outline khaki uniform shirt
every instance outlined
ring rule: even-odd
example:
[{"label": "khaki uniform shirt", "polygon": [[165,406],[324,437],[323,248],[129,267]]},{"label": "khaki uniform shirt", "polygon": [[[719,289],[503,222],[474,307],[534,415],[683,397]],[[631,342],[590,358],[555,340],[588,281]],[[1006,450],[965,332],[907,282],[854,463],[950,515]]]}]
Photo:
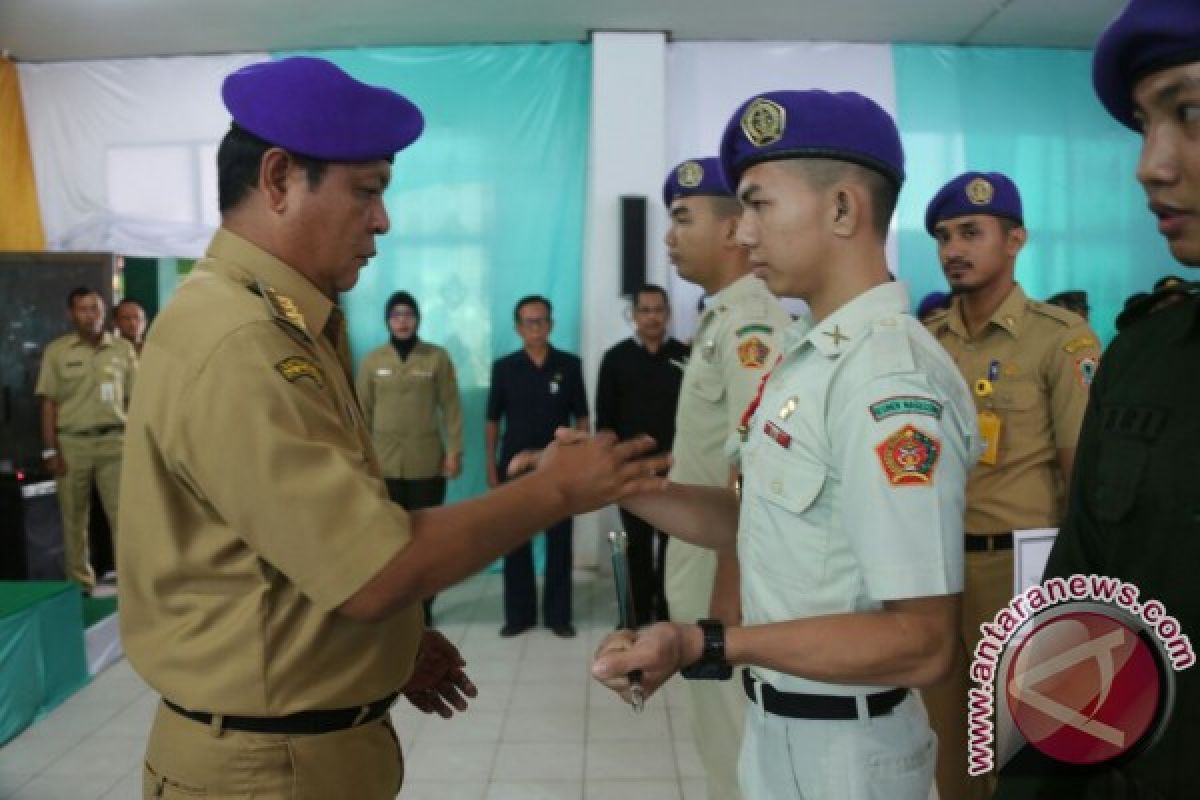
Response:
[{"label": "khaki uniform shirt", "polygon": [[400,688],[410,676],[422,630],[420,607],[405,608],[379,623],[356,622],[335,612],[411,540],[407,514],[388,498],[375,452],[352,390],[344,320],[334,305],[298,272],[223,228],[216,234],[207,253],[158,318],[145,343],[139,389],[131,406],[121,484],[119,590],[123,644],[132,664],[154,689],[189,710],[272,717],[305,710],[353,707],[376,700]]},{"label": "khaki uniform shirt", "polygon": [[424,479],[442,476],[445,454],[462,452],[462,413],[453,364],[444,348],[418,340],[406,360],[402,360],[392,344],[386,344],[368,353],[360,366],[357,379],[358,396],[386,477],[400,479]]},{"label": "khaki uniform shirt", "polygon": [[35,390],[35,394],[53,400],[56,405],[58,432],[63,433],[85,433],[100,428],[123,425],[137,370],[138,359],[133,347],[124,340],[105,331],[97,347],[90,346],[76,333],[67,334],[50,343],[45,350]]},{"label": "khaki uniform shirt", "polygon": [[778,357],[777,338],[791,322],[790,316],[761,280],[748,274],[713,295],[699,321],[684,374],[676,420],[676,434],[670,478],[673,482],[717,486],[729,486],[731,461],[725,450],[727,440],[740,424],[742,414],[754,396],[765,372],[771,369]]},{"label": "khaki uniform shirt", "polygon": [[[960,300],[928,323],[928,328],[951,355],[972,391],[977,411],[991,410],[1001,421],[996,464],[979,463],[971,473],[967,491],[966,531],[987,534],[1032,528],[1057,527],[1062,519],[1064,483],[1057,450],[1075,448],[1088,400],[1088,389],[1100,357],[1099,339],[1082,318],[1071,312],[1029,299],[1016,285],[977,337],[969,337],[962,319]],[[992,394],[983,397],[975,385],[980,380],[991,380]]]},{"label": "khaki uniform shirt", "polygon": [[[807,318],[796,321],[783,335],[784,356],[765,387],[743,449],[743,489],[738,535],[743,614],[746,625],[877,610],[888,600],[954,594],[963,590],[962,520],[967,473],[978,454],[974,409],[967,389],[948,355],[906,310],[909,306],[905,285],[887,282],[862,294],[814,326]],[[754,666],[757,676],[781,691],[845,695],[867,694],[887,687],[822,683]]]}]

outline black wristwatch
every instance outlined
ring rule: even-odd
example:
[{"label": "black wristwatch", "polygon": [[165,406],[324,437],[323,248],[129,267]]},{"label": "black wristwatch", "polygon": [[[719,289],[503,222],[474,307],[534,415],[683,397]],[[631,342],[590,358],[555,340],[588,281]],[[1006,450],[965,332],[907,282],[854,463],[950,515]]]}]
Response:
[{"label": "black wristwatch", "polygon": [[703,645],[700,659],[681,670],[682,677],[689,680],[729,680],[732,676],[733,668],[725,659],[725,625],[718,619],[702,619],[697,621],[703,633]]}]

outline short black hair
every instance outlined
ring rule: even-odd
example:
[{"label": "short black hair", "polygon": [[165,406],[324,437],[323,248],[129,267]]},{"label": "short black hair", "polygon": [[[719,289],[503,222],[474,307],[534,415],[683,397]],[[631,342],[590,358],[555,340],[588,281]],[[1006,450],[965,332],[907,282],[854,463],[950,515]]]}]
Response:
[{"label": "short black hair", "polygon": [[547,311],[547,316],[552,318],[552,305],[549,300],[540,295],[528,295],[519,299],[514,308],[514,321],[520,324],[520,311],[525,306],[537,303],[544,305]]},{"label": "short black hair", "polygon": [[[263,155],[274,145],[233,124],[220,143],[217,153],[218,193],[218,209],[223,213],[236,208],[257,184],[261,168]],[[305,169],[309,187],[314,190],[321,181],[329,162],[298,155],[289,151],[294,161]]]},{"label": "short black hair", "polygon": [[124,298],[114,305],[112,311],[114,318],[121,307],[125,305],[131,304],[136,306],[144,312],[146,311],[143,306],[137,301],[131,298]]},{"label": "short black hair", "polygon": [[875,170],[852,163],[835,159],[808,158],[791,160],[787,162],[796,165],[815,189],[825,190],[838,181],[848,178],[856,179],[866,190],[870,201],[872,227],[881,238],[886,238],[897,204],[899,189],[890,178]]},{"label": "short black hair", "polygon": [[667,291],[659,285],[647,283],[637,288],[631,295],[631,303],[636,307],[643,294],[656,294],[660,295],[666,307],[670,308],[670,300]]},{"label": "short black hair", "polygon": [[72,288],[67,296],[66,304],[68,309],[73,309],[76,300],[85,297],[92,295],[97,295],[103,302],[103,298],[97,290],[87,287],[80,287]]}]

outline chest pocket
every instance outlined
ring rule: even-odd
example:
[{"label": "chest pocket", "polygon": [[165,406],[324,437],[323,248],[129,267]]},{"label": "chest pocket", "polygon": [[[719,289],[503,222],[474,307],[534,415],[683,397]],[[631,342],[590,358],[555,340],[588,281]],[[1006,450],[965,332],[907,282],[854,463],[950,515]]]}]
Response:
[{"label": "chest pocket", "polygon": [[1134,508],[1148,463],[1151,443],[1161,433],[1166,415],[1159,409],[1145,408],[1113,407],[1105,410],[1102,421],[1105,434],[1097,463],[1094,495],[1092,499],[1098,519],[1108,522],[1117,522],[1129,515]]},{"label": "chest pocket", "polygon": [[725,394],[725,387],[718,375],[702,374],[689,384],[688,389],[705,402],[715,404],[720,403]]},{"label": "chest pocket", "polygon": [[739,539],[743,542],[745,559],[753,569],[789,586],[812,586],[822,579],[830,551],[831,524],[827,514],[813,508],[827,481],[827,472],[824,465],[784,450],[774,442],[763,442],[755,454],[746,487],[747,496],[744,501],[751,504],[744,529],[739,532]]}]

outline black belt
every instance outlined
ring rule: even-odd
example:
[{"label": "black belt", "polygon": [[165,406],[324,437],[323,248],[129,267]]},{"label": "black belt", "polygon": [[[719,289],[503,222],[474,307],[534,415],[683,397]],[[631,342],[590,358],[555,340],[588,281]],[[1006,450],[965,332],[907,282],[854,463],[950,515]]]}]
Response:
[{"label": "black belt", "polygon": [[[377,720],[386,714],[399,694],[394,693],[380,700],[364,706],[331,710],[300,712],[278,717],[260,717],[224,716],[221,723],[223,729],[260,733],[297,734],[323,734],[355,727]],[[200,723],[211,725],[216,714],[187,710],[163,697],[164,704],[177,714]]]},{"label": "black belt", "polygon": [[985,552],[1011,550],[1013,546],[1013,536],[1011,532],[991,534],[976,534],[966,533],[965,538],[965,552]]},{"label": "black belt", "polygon": [[[830,720],[853,720],[859,717],[857,698],[852,696],[821,695],[780,692],[770,685],[754,678],[748,670],[743,670],[743,687],[751,701],[758,703],[758,696],[755,690],[755,683],[760,684],[762,705],[765,711],[778,716],[797,719]],[[890,712],[908,696],[908,689],[897,688],[865,696],[869,717],[878,717]]]},{"label": "black belt", "polygon": [[95,437],[124,431],[125,427],[124,425],[117,424],[115,425],[102,426],[80,431],[60,431],[61,435],[80,437]]}]

